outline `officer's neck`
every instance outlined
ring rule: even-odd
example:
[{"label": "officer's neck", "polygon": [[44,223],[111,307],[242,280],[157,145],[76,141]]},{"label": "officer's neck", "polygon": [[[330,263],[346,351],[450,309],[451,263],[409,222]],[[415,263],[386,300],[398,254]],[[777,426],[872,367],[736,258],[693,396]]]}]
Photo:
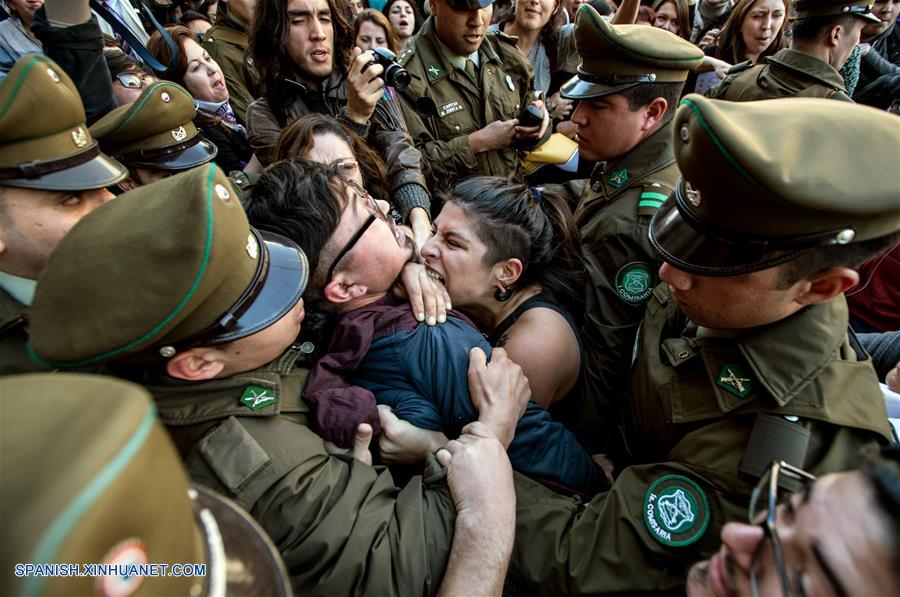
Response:
[{"label": "officer's neck", "polygon": [[829,48],[824,46],[816,41],[794,40],[790,49],[810,55],[822,61],[834,66],[834,59]]}]

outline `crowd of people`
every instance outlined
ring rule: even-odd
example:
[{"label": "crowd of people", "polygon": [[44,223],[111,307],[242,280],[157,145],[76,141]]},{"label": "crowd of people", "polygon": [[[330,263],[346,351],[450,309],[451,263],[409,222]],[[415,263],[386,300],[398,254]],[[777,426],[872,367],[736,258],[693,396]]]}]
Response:
[{"label": "crowd of people", "polygon": [[[900,412],[900,0],[156,0],[4,0],[0,25],[0,515],[8,531],[1,560],[4,593],[493,595],[669,592],[693,595],[891,594],[900,579],[900,452],[894,423]],[[63,573],[68,565],[122,564],[85,576]],[[152,564],[201,571],[195,575],[149,574]]]}]

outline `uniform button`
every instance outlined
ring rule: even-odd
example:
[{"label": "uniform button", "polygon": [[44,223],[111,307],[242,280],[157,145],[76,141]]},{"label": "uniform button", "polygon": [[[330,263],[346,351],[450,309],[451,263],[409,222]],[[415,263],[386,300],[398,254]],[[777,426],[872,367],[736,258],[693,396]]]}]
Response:
[{"label": "uniform button", "polygon": [[460,127],[457,125],[454,126],[455,131],[460,131]]},{"label": "uniform button", "polygon": [[596,182],[592,183],[591,187],[593,191],[598,192],[601,190],[602,186],[600,180]]},{"label": "uniform button", "polygon": [[680,136],[683,141],[686,142],[689,140],[689,131],[688,124],[687,126],[686,124],[681,127],[680,132]]},{"label": "uniform button", "polygon": [[683,359],[687,358],[690,354],[690,353],[686,351],[681,351],[683,352],[679,352],[677,356],[678,356],[679,359]]},{"label": "uniform button", "polygon": [[311,354],[314,350],[314,344],[309,341],[305,341],[300,345],[299,349],[301,353],[306,354]]},{"label": "uniform button", "polygon": [[222,200],[226,202],[230,198],[230,194],[228,190],[221,184],[217,184],[214,188],[216,195]]},{"label": "uniform button", "polygon": [[51,68],[47,68],[47,73],[49,77],[53,82],[58,83],[60,82],[60,78],[56,72]]}]

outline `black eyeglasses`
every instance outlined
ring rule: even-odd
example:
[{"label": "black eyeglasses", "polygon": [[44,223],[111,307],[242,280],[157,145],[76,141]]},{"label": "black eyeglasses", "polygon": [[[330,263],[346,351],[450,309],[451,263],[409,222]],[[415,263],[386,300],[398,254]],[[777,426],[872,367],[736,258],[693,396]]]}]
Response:
[{"label": "black eyeglasses", "polygon": [[368,229],[378,218],[387,221],[388,215],[384,213],[376,200],[358,183],[354,180],[346,180],[346,185],[356,191],[358,198],[364,199],[366,203],[366,208],[370,214],[362,225],[348,241],[337,255],[327,272],[326,283],[332,279],[336,267],[343,257],[352,250]]},{"label": "black eyeglasses", "polygon": [[143,87],[144,83],[152,81],[153,77],[147,74],[142,74],[126,72],[115,75],[116,78],[122,86],[131,89],[139,89]]},{"label": "black eyeglasses", "polygon": [[[773,463],[767,473],[763,475],[751,495],[749,518],[751,524],[757,524],[757,517],[765,511],[765,519],[758,523],[764,531],[764,539],[759,542],[755,549],[751,560],[750,571],[751,592],[754,597],[759,597],[758,574],[759,559],[767,539],[772,543],[775,564],[777,569],[784,597],[791,597],[790,584],[784,562],[782,547],[776,526],[779,497],[779,487],[783,488],[782,497],[791,495],[800,489],[811,484],[816,480],[815,476],[782,461]],[[762,495],[766,494],[766,503],[760,504]]]}]

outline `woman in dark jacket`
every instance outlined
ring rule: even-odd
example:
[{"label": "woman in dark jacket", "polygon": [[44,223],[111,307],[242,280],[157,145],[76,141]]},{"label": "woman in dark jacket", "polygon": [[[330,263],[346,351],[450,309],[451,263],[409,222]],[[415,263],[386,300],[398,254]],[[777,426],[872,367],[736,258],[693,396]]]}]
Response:
[{"label": "woman in dark jacket", "polygon": [[[199,44],[191,31],[181,25],[165,28],[180,48],[178,60],[167,73],[159,74],[163,78],[178,83],[190,92],[197,106],[197,113],[194,122],[206,138],[215,144],[219,150],[214,162],[227,172],[242,170],[246,172],[257,171],[261,169],[251,150],[244,127],[238,123],[229,103],[229,95],[225,79],[219,66]],[[163,65],[175,62],[168,47],[157,31],[151,37],[148,43],[148,49]]]}]

